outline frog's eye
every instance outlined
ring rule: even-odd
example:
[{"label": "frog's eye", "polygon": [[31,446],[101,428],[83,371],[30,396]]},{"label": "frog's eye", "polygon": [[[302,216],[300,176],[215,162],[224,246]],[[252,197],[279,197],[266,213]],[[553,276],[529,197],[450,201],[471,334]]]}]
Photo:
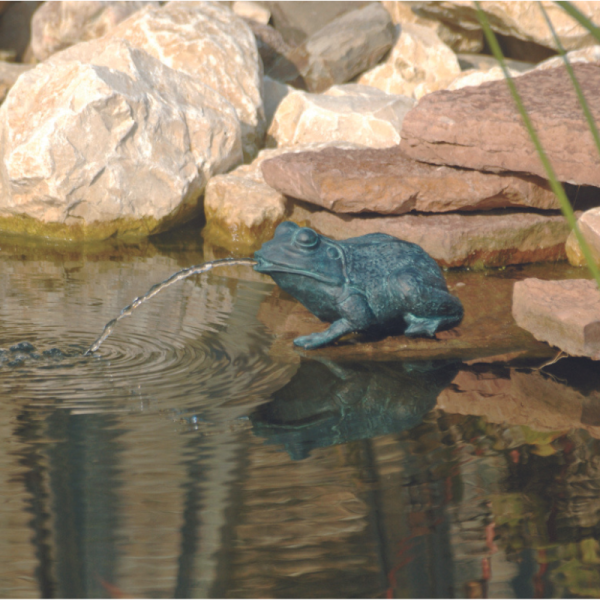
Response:
[{"label": "frog's eye", "polygon": [[317,246],[319,242],[319,237],[317,233],[313,230],[309,228],[302,228],[296,233],[295,237],[295,241],[296,245],[303,249],[311,249]]},{"label": "frog's eye", "polygon": [[337,248],[333,246],[329,246],[327,249],[327,255],[330,259],[335,260],[339,259],[341,256],[340,250]]}]

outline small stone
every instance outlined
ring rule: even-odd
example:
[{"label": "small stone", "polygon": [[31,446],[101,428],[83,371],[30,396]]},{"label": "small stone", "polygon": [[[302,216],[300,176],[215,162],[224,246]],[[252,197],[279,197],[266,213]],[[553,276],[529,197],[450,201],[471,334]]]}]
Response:
[{"label": "small stone", "polygon": [[344,14],[322,28],[278,61],[269,72],[269,76],[282,82],[307,89],[312,92],[321,92],[336,84],[344,83],[377,64],[391,47],[394,39],[394,27],[387,11],[377,2],[373,2],[364,7]]},{"label": "small stone", "polygon": [[[545,178],[546,173],[504,81],[497,81],[453,91],[442,91],[426,96],[406,115],[402,130],[402,149],[413,159],[426,162],[494,172],[508,171],[532,174]],[[560,181],[582,185],[600,186],[600,157],[565,67],[542,71],[529,72],[515,79],[515,84],[546,152]],[[600,64],[575,64],[573,68],[593,115],[600,122]]]},{"label": "small stone", "polygon": [[370,212],[382,214],[402,214],[410,211],[443,212],[462,210],[483,210],[517,206],[556,211],[561,207],[546,181],[536,177],[522,178],[510,175],[497,175],[422,163],[409,159],[397,146],[383,149],[352,149],[330,148],[317,152],[288,153],[265,161],[262,166],[265,182],[287,196],[309,202],[338,213],[351,213]]},{"label": "small stone", "polygon": [[531,333],[537,339],[548,343],[574,356],[587,356],[595,360],[600,360],[600,292],[594,281],[581,279],[574,280],[546,281],[535,278],[531,278],[515,283],[513,297],[513,315],[518,325]]},{"label": "small stone", "polygon": [[[289,153],[290,149],[275,148],[262,150],[254,161],[249,165],[242,165],[229,173],[212,177],[205,191],[204,208],[207,225],[203,233],[204,238],[216,245],[234,249],[253,247],[271,238],[277,225],[283,221],[291,210],[290,204],[284,195],[265,183],[261,168],[262,163],[284,152]],[[329,146],[331,143],[307,146],[319,149]],[[304,150],[306,148],[297,148],[291,152]],[[353,147],[349,144],[341,144],[346,148]]]},{"label": "small stone", "polygon": [[387,94],[373,88],[350,84],[335,86],[323,94],[312,94],[300,91],[295,91],[287,95],[279,105],[267,134],[267,146],[292,146],[331,141],[345,141],[371,147],[386,147],[398,144],[404,116],[414,104],[414,100],[403,96]]},{"label": "small stone", "polygon": [[42,61],[58,51],[63,50],[81,41],[89,41],[103,36],[110,32],[116,25],[144,6],[149,5],[159,6],[159,2],[135,1],[88,1],[82,2],[60,1],[44,2],[36,11],[31,21],[31,45],[34,56],[38,61]]},{"label": "small stone", "polygon": [[10,352],[17,353],[19,352],[24,353],[30,353],[35,352],[35,347],[29,342],[20,342],[10,347]]},{"label": "small stone", "polygon": [[232,3],[231,8],[235,14],[241,17],[255,21],[262,24],[267,24],[271,17],[271,13],[267,7],[257,2],[237,0]]},{"label": "small stone", "polygon": [[[592,255],[596,262],[600,267],[600,206],[586,211],[581,215],[577,222],[580,230],[590,249]],[[585,266],[587,263],[578,242],[573,230],[569,235],[566,244],[566,251],[569,262],[575,266]]]},{"label": "small stone", "polygon": [[442,42],[434,31],[426,27],[409,23],[401,26],[399,35],[386,61],[360,76],[357,81],[360,84],[372,86],[390,94],[400,94],[418,98],[427,93],[444,88],[461,73],[459,62],[452,50]]},{"label": "small stone", "polygon": [[443,267],[492,267],[524,263],[563,260],[565,256],[565,242],[570,229],[563,216],[548,216],[536,213],[501,211],[484,215],[452,213],[427,215],[371,216],[361,218],[343,214],[337,214],[324,210],[312,210],[305,205],[293,204],[293,210],[287,218],[303,226],[308,226],[329,237],[340,239],[378,232],[386,233],[419,245]]}]

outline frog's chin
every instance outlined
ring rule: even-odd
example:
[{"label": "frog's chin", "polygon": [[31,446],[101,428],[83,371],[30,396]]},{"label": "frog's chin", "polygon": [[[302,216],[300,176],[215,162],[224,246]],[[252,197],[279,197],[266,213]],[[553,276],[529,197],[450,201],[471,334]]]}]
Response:
[{"label": "frog's chin", "polygon": [[336,285],[340,283],[323,275],[271,262],[261,257],[255,255],[254,257],[257,262],[253,267],[255,271],[271,275],[278,273],[303,276],[312,279],[331,285]]}]

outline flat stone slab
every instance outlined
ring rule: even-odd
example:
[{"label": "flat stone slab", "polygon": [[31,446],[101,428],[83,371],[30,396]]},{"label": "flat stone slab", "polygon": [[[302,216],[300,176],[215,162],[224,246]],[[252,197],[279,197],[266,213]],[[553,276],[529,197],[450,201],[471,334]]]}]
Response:
[{"label": "flat stone slab", "polygon": [[[514,280],[508,277],[485,276],[476,272],[452,271],[445,274],[451,293],[459,297],[465,309],[465,317],[459,326],[450,330],[436,333],[436,339],[422,338],[408,338],[402,335],[375,340],[358,335],[347,336],[334,345],[314,350],[305,351],[293,345],[293,338],[326,329],[330,324],[321,321],[294,299],[278,288],[263,302],[259,311],[259,318],[277,337],[271,352],[283,361],[297,361],[301,355],[311,358],[326,357],[336,361],[373,360],[420,360],[458,358],[469,360],[483,357],[516,358],[541,358],[555,356],[555,351],[544,343],[537,341],[527,332],[516,325],[511,314],[511,299]],[[542,266],[531,266],[529,270],[544,270]]]},{"label": "flat stone slab", "polygon": [[[520,172],[545,177],[545,172],[504,81],[497,81],[453,91],[441,91],[427,95],[407,114],[403,122],[401,148],[414,159],[436,164],[449,165],[494,172]],[[600,158],[567,72],[564,67],[527,73],[516,79],[515,84],[527,109],[559,180],[575,184],[600,186]],[[596,121],[600,121],[600,64],[578,64],[573,66],[577,78]]]},{"label": "flat stone slab", "polygon": [[377,232],[386,233],[419,245],[442,266],[450,267],[469,266],[500,266],[523,263],[565,260],[565,242],[569,234],[569,228],[563,216],[504,210],[482,214],[469,214],[449,213],[445,214],[353,217],[334,213],[326,210],[314,210],[311,205],[299,202],[294,204],[290,214],[286,218],[304,226],[308,226],[329,237],[341,239]]},{"label": "flat stone slab", "polygon": [[595,360],[600,360],[600,293],[594,281],[582,279],[572,280],[546,281],[531,277],[514,285],[512,313],[518,325],[532,333],[535,338],[557,347],[569,354],[577,356],[587,356]]},{"label": "flat stone slab", "polygon": [[462,210],[483,210],[516,206],[543,209],[560,209],[559,203],[546,181],[537,177],[522,177],[511,175],[499,175],[443,166],[436,166],[410,159],[399,146],[387,148],[350,149],[330,148],[317,152],[304,152],[281,155],[261,163],[264,180],[280,193],[341,213],[373,212],[383,214],[402,214],[410,211],[443,212]]}]

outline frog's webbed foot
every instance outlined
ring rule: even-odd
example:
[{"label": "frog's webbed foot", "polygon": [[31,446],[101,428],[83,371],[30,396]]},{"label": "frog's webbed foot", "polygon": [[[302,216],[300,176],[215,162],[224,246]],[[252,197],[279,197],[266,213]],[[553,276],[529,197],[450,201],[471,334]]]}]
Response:
[{"label": "frog's webbed foot", "polygon": [[301,347],[306,350],[318,348],[326,345],[355,330],[355,326],[345,319],[341,319],[336,321],[325,331],[299,337],[294,340],[294,344]]},{"label": "frog's webbed foot", "polygon": [[442,318],[429,318],[417,317],[407,312],[404,316],[404,318],[408,326],[404,333],[405,336],[410,337],[424,336],[433,338],[436,332],[446,319]]}]

